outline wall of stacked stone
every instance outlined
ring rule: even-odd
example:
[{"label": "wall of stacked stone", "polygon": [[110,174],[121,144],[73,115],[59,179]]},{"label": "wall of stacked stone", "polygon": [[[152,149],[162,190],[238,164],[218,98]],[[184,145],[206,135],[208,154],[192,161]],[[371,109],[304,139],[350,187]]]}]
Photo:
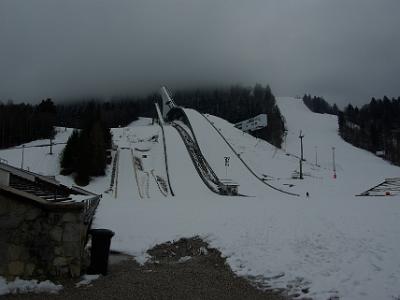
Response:
[{"label": "wall of stacked stone", "polygon": [[5,195],[0,192],[0,275],[10,279],[17,277],[24,278],[42,278],[71,276],[75,277],[80,275],[83,266],[87,229],[83,221],[83,206],[79,203],[56,205],[57,203],[51,205],[27,200],[22,197],[9,194]]}]

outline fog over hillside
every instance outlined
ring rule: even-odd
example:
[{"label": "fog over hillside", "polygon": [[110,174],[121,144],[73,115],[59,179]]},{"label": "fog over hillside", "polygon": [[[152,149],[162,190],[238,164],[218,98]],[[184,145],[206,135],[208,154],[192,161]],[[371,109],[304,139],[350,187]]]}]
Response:
[{"label": "fog over hillside", "polygon": [[8,100],[36,102],[47,96],[59,100],[87,96],[109,97],[115,95],[146,93],[164,84],[174,89],[190,86],[229,84],[270,84],[276,95],[302,95],[309,92],[341,105],[350,101],[357,104],[369,101],[371,97],[397,97],[400,93],[397,76],[400,69],[400,17],[400,2],[395,0],[283,1],[279,0],[257,1],[215,1],[205,0],[129,1],[79,0],[63,1],[39,0],[35,1],[1,0],[0,5],[0,101]]}]

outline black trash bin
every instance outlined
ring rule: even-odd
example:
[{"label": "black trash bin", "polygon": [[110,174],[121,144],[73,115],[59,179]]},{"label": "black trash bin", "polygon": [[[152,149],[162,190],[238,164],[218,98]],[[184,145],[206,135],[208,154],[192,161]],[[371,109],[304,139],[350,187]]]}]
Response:
[{"label": "black trash bin", "polygon": [[114,235],[113,231],[106,229],[92,229],[88,231],[92,238],[91,256],[90,261],[91,261],[90,266],[88,270],[88,274],[99,274],[106,275],[108,270],[108,262],[111,240]]}]

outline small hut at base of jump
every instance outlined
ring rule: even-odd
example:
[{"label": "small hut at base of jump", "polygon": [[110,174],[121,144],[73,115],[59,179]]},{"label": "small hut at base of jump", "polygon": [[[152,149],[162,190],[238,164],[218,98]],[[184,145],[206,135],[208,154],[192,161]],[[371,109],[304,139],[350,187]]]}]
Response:
[{"label": "small hut at base of jump", "polygon": [[230,195],[234,196],[238,195],[238,190],[239,184],[230,179],[221,179],[219,184],[218,187],[220,194],[225,195]]}]

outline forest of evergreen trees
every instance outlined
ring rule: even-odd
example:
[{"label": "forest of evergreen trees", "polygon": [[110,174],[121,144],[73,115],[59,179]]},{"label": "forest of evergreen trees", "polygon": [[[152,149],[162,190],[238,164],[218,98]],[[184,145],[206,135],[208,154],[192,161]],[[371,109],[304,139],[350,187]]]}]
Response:
[{"label": "forest of evergreen trees", "polygon": [[39,105],[21,104],[14,104],[11,102],[4,104],[0,103],[0,149],[17,145],[38,139],[51,138],[54,134],[54,126],[56,119],[56,108],[51,99],[45,99]]},{"label": "forest of evergreen trees", "polygon": [[[275,98],[268,86],[264,87],[258,84],[253,87],[243,87],[238,85],[225,88],[194,89],[178,90],[173,93],[173,98],[177,105],[196,109],[204,113],[209,113],[220,117],[234,123],[253,117],[259,114],[264,113],[268,115],[268,126],[251,134],[264,139],[279,147],[281,146],[285,129],[283,118],[276,104]],[[151,94],[145,97],[116,98],[109,102],[95,102],[101,112],[102,119],[107,127],[112,127],[125,126],[136,119],[140,116],[149,117],[155,117],[155,112],[154,103],[157,102],[161,105],[161,97],[157,94]],[[57,121],[59,126],[63,126],[77,128],[82,128],[82,116],[90,102],[79,101],[80,102],[57,105]]]},{"label": "forest of evergreen trees", "polygon": [[303,101],[304,103],[312,112],[325,114],[323,113],[338,115],[339,111],[339,109],[336,104],[331,105],[322,97],[315,96],[313,97],[307,94],[303,96]]},{"label": "forest of evergreen trees", "polygon": [[178,91],[174,93],[173,97],[176,104],[187,107],[193,108],[203,113],[208,113],[225,119],[232,123],[236,123],[250,118],[260,114],[267,114],[268,118],[268,126],[252,133],[255,136],[266,140],[276,146],[281,147],[285,130],[284,119],[280,112],[273,94],[269,86],[264,86],[257,84],[253,87],[232,86],[228,88],[205,89],[199,90],[198,89]]},{"label": "forest of evergreen trees", "polygon": [[343,111],[339,110],[335,103],[333,106],[320,97],[305,95],[302,100],[310,110],[317,113],[325,113],[338,115],[339,131],[340,136],[346,141],[356,146],[367,150],[379,155],[395,164],[400,165],[400,97],[396,99],[390,99],[386,96],[381,99],[372,98],[369,104],[363,105],[361,108],[355,107],[351,104],[347,105]]},{"label": "forest of evergreen trees", "polygon": [[101,106],[93,102],[88,105],[82,115],[81,120],[82,130],[74,130],[69,138],[60,158],[61,174],[66,175],[74,174],[75,182],[80,185],[87,185],[92,176],[100,176],[105,174],[105,170],[107,163],[107,149],[111,149],[112,145],[112,137],[109,126],[108,128],[102,118],[101,110]]},{"label": "forest of evergreen trees", "polygon": [[144,117],[154,117],[155,115],[154,103],[159,100],[159,96],[155,94],[144,97],[124,97],[116,98],[106,102],[94,99],[89,101],[82,99],[57,105],[57,126],[76,128],[83,128],[84,124],[83,116],[84,116],[89,107],[95,106],[97,111],[101,114],[104,125],[109,128],[123,127],[136,120],[139,116]]},{"label": "forest of evergreen trees", "polygon": [[372,98],[369,104],[364,105],[360,108],[354,107],[350,104],[345,107],[344,111],[339,113],[339,132],[342,138],[356,146],[370,151],[374,153],[378,153],[386,159],[400,166],[400,97],[391,99],[385,96],[381,99]]}]

